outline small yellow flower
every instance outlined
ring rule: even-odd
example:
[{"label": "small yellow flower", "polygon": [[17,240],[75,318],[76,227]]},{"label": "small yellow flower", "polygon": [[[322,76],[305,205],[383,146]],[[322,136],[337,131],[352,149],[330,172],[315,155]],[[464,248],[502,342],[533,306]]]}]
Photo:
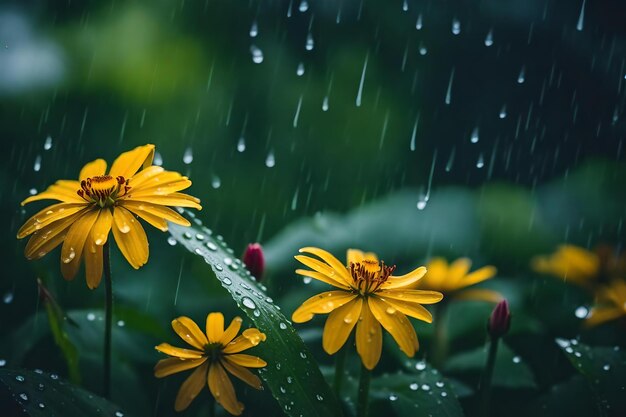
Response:
[{"label": "small yellow flower", "polygon": [[217,403],[232,415],[240,415],[244,409],[244,405],[238,401],[233,385],[226,371],[256,389],[262,389],[260,378],[246,368],[263,368],[268,364],[258,357],[240,353],[266,340],[266,335],[255,328],[245,329],[237,338],[243,320],[236,316],[224,331],[224,316],[220,312],[208,314],[206,321],[206,336],[193,320],[187,317],[180,317],[172,321],[172,329],[194,349],[180,348],[163,343],[154,348],[171,357],[158,361],[153,372],[158,379],[183,371],[196,368],[180,387],[175,402],[175,411],[185,410],[206,384]]},{"label": "small yellow flower", "polygon": [[292,315],[292,320],[298,324],[311,320],[315,314],[329,314],[323,333],[323,348],[329,354],[334,354],[344,345],[356,325],[356,348],[366,369],[372,370],[380,359],[382,348],[382,332],[381,325],[390,333],[401,349],[407,356],[412,357],[419,348],[417,336],[414,328],[406,316],[410,316],[428,322],[432,322],[432,314],[420,304],[431,304],[439,302],[444,296],[439,292],[407,289],[426,274],[426,268],[420,267],[405,275],[392,276],[396,266],[390,267],[379,261],[375,254],[349,248],[347,255],[347,267],[328,252],[318,248],[306,247],[298,252],[318,256],[322,261],[308,256],[300,255],[294,257],[312,270],[298,269],[295,273],[313,278],[331,285],[339,289],[319,294],[305,301]]},{"label": "small yellow flower", "polygon": [[61,271],[65,279],[73,279],[84,257],[87,286],[92,289],[99,285],[103,269],[103,248],[111,231],[120,250],[132,267],[137,269],[147,262],[149,253],[147,236],[135,215],[162,231],[167,231],[167,221],[189,226],[189,222],[167,206],[201,208],[197,198],[178,192],[191,186],[190,180],[176,172],[166,171],[158,166],[151,166],[154,153],[154,145],[145,145],[121,154],[114,162],[106,175],[107,163],[101,159],[94,160],[83,167],[79,175],[79,180],[60,180],[43,192],[23,200],[22,205],[35,201],[48,199],[61,201],[42,210],[26,221],[17,234],[18,240],[31,235],[25,249],[25,257],[30,260],[41,258],[62,243],[61,256]]},{"label": "small yellow flower", "polygon": [[551,275],[555,276],[582,286],[586,286],[593,283],[599,275],[601,264],[599,256],[595,253],[586,249],[572,245],[560,245],[555,253],[545,256],[538,256],[533,258],[531,262],[532,269],[539,273]]},{"label": "small yellow flower", "polygon": [[584,323],[588,326],[595,326],[622,317],[626,317],[626,282],[621,279],[616,279],[611,281],[608,285],[604,285],[599,288],[597,292],[598,300],[598,305],[591,309]]},{"label": "small yellow flower", "polygon": [[427,264],[428,272],[424,278],[416,284],[416,288],[426,289],[440,291],[449,297],[453,296],[457,299],[467,299],[488,301],[497,303],[503,299],[502,295],[495,291],[484,289],[466,289],[466,288],[495,277],[497,271],[495,267],[491,266],[485,266],[469,273],[472,263],[470,259],[466,258],[460,258],[449,264],[444,258],[434,258]]}]

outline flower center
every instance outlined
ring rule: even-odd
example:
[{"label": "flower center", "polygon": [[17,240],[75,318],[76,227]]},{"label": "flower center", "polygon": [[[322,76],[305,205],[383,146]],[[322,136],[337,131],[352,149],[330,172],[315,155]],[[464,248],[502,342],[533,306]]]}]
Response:
[{"label": "flower center", "polygon": [[97,204],[102,208],[111,206],[115,203],[116,199],[124,195],[130,190],[130,186],[128,186],[128,181],[121,176],[114,178],[109,175],[104,175],[100,176],[94,176],[81,181],[81,189],[77,190],[77,194],[88,202]]},{"label": "flower center", "polygon": [[361,296],[376,292],[384,282],[385,283],[394,271],[397,266],[386,266],[383,261],[379,262],[372,260],[364,260],[360,262],[350,264],[350,272],[354,282],[355,288]]},{"label": "flower center", "polygon": [[205,344],[204,350],[206,355],[209,359],[211,362],[215,362],[219,361],[219,360],[222,355],[222,345],[219,343],[210,343],[206,345]]}]

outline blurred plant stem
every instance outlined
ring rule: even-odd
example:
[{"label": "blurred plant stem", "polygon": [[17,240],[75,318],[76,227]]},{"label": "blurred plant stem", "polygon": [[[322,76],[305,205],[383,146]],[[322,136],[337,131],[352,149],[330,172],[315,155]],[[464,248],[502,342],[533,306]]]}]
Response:
[{"label": "blurred plant stem", "polygon": [[103,396],[108,399],[110,398],[111,362],[111,343],[112,321],[112,285],[110,259],[110,248],[108,240],[103,247],[103,266],[105,282],[105,332],[103,358]]},{"label": "blurred plant stem", "polygon": [[486,417],[490,415],[491,390],[492,384],[492,380],[500,337],[490,337],[489,349],[486,366],[480,382],[480,389],[481,395],[479,416]]},{"label": "blurred plant stem", "polygon": [[447,302],[445,298],[443,301],[435,305],[433,342],[431,346],[431,353],[430,351],[431,363],[437,368],[441,368],[448,354],[448,343],[447,320]]},{"label": "blurred plant stem", "polygon": [[209,417],[215,417],[216,413],[216,402],[215,398],[211,395],[209,395]]},{"label": "blurred plant stem", "polygon": [[335,391],[336,395],[339,400],[340,397],[342,384],[345,365],[345,361],[347,349],[344,345],[337,353],[335,361],[335,370],[333,387]]},{"label": "blurred plant stem", "polygon": [[371,371],[366,368],[362,363],[361,365],[361,369],[359,385],[358,391],[357,410],[357,417],[368,417],[368,409],[369,391],[371,376]]}]

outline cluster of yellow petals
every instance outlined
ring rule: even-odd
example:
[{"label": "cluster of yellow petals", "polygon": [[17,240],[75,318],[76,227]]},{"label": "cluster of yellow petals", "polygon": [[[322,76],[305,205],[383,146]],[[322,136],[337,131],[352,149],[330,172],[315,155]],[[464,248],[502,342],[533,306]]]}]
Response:
[{"label": "cluster of yellow petals", "polygon": [[600,259],[596,253],[580,247],[572,245],[560,245],[554,253],[546,256],[537,256],[532,259],[531,266],[535,271],[540,273],[554,276],[581,286],[586,286],[594,282],[599,275],[600,267]]},{"label": "cluster of yellow petals", "polygon": [[420,347],[414,327],[406,316],[432,323],[432,314],[420,304],[431,304],[439,302],[444,296],[439,292],[419,290],[410,288],[426,274],[426,268],[420,267],[405,275],[399,276],[390,275],[394,268],[387,267],[377,259],[375,254],[353,249],[348,250],[346,266],[327,251],[313,247],[300,248],[300,253],[313,255],[320,259],[304,255],[294,257],[311,270],[299,269],[295,273],[330,284],[338,289],[319,294],[306,300],[292,315],[292,321],[299,323],[309,321],[317,314],[329,314],[323,333],[323,348],[329,354],[334,354],[344,345],[352,331],[356,326],[356,348],[366,369],[373,369],[379,361],[382,350],[382,328],[390,333],[401,349],[407,356],[412,357]]},{"label": "cluster of yellow petals", "polygon": [[470,259],[466,258],[460,258],[450,263],[443,258],[433,258],[427,265],[428,272],[424,278],[416,283],[415,288],[426,289],[440,291],[448,297],[453,295],[455,299],[463,299],[480,300],[497,303],[503,298],[501,294],[492,290],[480,288],[466,288],[493,278],[497,272],[496,268],[488,265],[471,272],[470,271],[472,263]]},{"label": "cluster of yellow petals", "polygon": [[597,305],[590,310],[585,322],[586,326],[596,326],[619,318],[626,317],[626,282],[622,279],[614,279],[606,285],[602,285],[597,292]]},{"label": "cluster of yellow petals", "polygon": [[254,328],[246,329],[238,336],[243,320],[236,316],[224,330],[224,317],[220,312],[208,314],[206,321],[206,333],[202,331],[194,321],[187,317],[180,317],[172,321],[172,328],[191,348],[178,348],[164,342],[154,348],[171,357],[159,361],[154,368],[155,377],[160,378],[191,369],[195,369],[180,387],[175,402],[175,411],[185,410],[206,385],[218,404],[232,415],[241,415],[245,406],[237,399],[233,385],[227,373],[229,373],[257,390],[263,388],[259,377],[246,368],[263,368],[268,364],[258,357],[240,353],[266,340],[265,334]]},{"label": "cluster of yellow petals", "polygon": [[186,207],[200,209],[200,199],[178,192],[189,187],[192,181],[178,173],[167,171],[160,167],[152,165],[155,146],[149,144],[121,154],[114,162],[107,175],[107,163],[100,158],[85,165],[80,172],[78,180],[59,180],[43,192],[25,199],[21,205],[40,200],[56,200],[61,201],[45,208],[26,221],[16,236],[20,239],[31,235],[25,249],[26,259],[39,259],[61,244],[61,269],[64,279],[73,279],[84,258],[87,286],[93,289],[99,285],[103,270],[103,248],[111,231],[118,247],[131,266],[137,270],[147,262],[149,253],[147,236],[137,217],[163,231],[167,231],[167,221],[188,226],[189,222],[168,206]]}]

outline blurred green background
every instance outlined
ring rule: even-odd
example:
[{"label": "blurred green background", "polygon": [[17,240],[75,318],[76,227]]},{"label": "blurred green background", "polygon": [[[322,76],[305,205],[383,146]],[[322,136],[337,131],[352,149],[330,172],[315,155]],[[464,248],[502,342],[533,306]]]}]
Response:
[{"label": "blurred green background", "polygon": [[[341,257],[348,246],[376,251],[405,270],[434,255],[472,257],[477,264],[496,264],[507,286],[503,291],[521,309],[538,304],[529,294],[553,281],[529,281],[528,259],[566,241],[590,248],[601,242],[622,248],[626,207],[623,122],[626,43],[626,7],[618,0],[589,2],[562,0],[404,1],[343,0],[339,1],[107,1],[4,1],[0,6],[0,204],[4,233],[0,238],[3,269],[0,285],[0,355],[10,366],[42,369],[68,374],[59,351],[55,348],[37,298],[36,277],[43,278],[65,308],[84,320],[102,309],[103,288],[88,292],[81,275],[72,283],[62,282],[56,252],[33,264],[26,261],[15,231],[37,208],[19,206],[19,202],[61,178],[75,179],[83,164],[100,156],[111,162],[121,152],[146,143],[157,144],[157,162],[192,178],[190,193],[201,198],[204,209],[198,216],[240,254],[248,242],[259,241],[266,246],[269,291],[281,300],[287,315],[312,292],[294,277],[292,256],[301,245],[319,245]],[[117,378],[128,382],[118,385],[113,399],[138,415],[169,415],[176,385],[152,380],[149,369],[160,356],[150,348],[160,341],[174,341],[167,323],[179,313],[202,320],[207,311],[221,309],[236,315],[236,309],[201,261],[182,256],[179,248],[172,249],[165,234],[150,229],[150,262],[141,271],[132,271],[115,250],[113,261],[117,314],[120,319]],[[539,323],[564,336],[575,337],[578,328],[573,309],[593,300],[558,285],[553,290],[561,306],[552,323]],[[79,344],[86,387],[98,392],[99,331]],[[542,389],[569,373],[539,376]],[[624,342],[607,330],[597,336],[606,343]],[[308,333],[323,362],[318,335]],[[483,340],[477,335],[462,348],[476,347]],[[129,394],[128,385],[145,384],[146,388]],[[576,322],[566,327],[559,314]],[[204,412],[201,404],[190,412]]]}]

